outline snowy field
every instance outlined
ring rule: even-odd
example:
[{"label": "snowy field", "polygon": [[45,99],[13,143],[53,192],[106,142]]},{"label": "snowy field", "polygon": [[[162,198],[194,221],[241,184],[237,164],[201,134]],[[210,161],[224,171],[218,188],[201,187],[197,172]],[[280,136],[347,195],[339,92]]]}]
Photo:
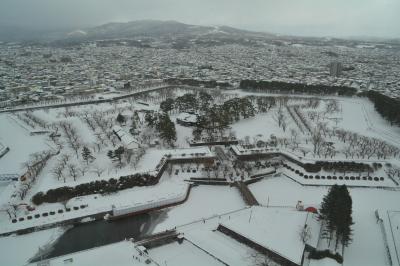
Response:
[{"label": "snowy field", "polygon": [[17,174],[22,175],[24,170],[23,164],[28,161],[30,154],[53,148],[53,146],[49,146],[49,142],[47,141],[45,136],[31,136],[29,130],[23,126],[10,116],[6,114],[0,114],[0,142],[9,147],[11,150],[0,159],[0,174]]}]

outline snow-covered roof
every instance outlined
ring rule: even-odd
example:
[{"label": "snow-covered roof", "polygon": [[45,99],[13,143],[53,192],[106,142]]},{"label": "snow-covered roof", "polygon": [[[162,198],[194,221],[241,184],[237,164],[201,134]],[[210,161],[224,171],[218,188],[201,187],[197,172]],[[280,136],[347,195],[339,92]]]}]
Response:
[{"label": "snow-covered roof", "polygon": [[176,118],[182,121],[193,123],[196,123],[197,121],[197,115],[193,114],[185,113],[180,113]]},{"label": "snow-covered roof", "polygon": [[320,230],[320,224],[317,220],[315,215],[307,212],[281,208],[253,207],[250,216],[240,216],[222,223],[222,225],[279,255],[299,265],[300,266],[305,246],[306,245],[299,236],[306,224],[310,235],[306,243],[315,248],[318,241]]},{"label": "snow-covered roof", "polygon": [[140,146],[137,140],[130,134],[126,132],[119,126],[115,125],[113,128],[113,130],[123,144],[125,148],[132,149],[136,149]]}]

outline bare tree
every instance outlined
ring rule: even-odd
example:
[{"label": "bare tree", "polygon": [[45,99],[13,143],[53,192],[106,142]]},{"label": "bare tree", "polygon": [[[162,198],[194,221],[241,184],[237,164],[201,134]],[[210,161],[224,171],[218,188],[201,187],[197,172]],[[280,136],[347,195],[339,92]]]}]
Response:
[{"label": "bare tree", "polygon": [[253,262],[253,265],[258,266],[278,266],[278,264],[273,261],[272,260],[267,254],[263,254],[256,251],[252,251],[249,255],[249,256]]},{"label": "bare tree", "polygon": [[311,140],[311,141],[313,145],[313,151],[314,157],[317,153],[319,155],[321,149],[323,144],[324,140],[322,136],[321,131],[318,129],[317,129],[312,133]]},{"label": "bare tree", "polygon": [[287,120],[285,115],[284,114],[282,106],[282,104],[275,112],[273,115],[273,119],[277,122],[279,127],[283,127],[282,128],[285,132],[287,124],[286,121]]},{"label": "bare tree", "polygon": [[85,174],[88,170],[88,166],[86,165],[82,165],[84,166],[80,167],[77,169],[79,173],[83,176],[85,175]]},{"label": "bare tree", "polygon": [[74,164],[68,164],[67,166],[70,176],[73,177],[73,178],[75,182],[78,174],[78,170],[76,165]]},{"label": "bare tree", "polygon": [[92,172],[96,173],[99,178],[100,176],[100,175],[106,170],[98,165],[94,165],[92,169]]},{"label": "bare tree", "polygon": [[55,178],[57,178],[58,182],[63,176],[63,168],[65,168],[61,165],[58,165],[54,167],[51,171]]}]

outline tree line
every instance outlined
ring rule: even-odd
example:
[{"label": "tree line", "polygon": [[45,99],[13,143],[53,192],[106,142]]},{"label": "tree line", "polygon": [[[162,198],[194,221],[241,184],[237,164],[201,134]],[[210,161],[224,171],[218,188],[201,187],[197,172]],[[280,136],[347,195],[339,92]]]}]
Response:
[{"label": "tree line", "polygon": [[106,180],[98,180],[87,183],[80,184],[76,186],[72,187],[65,186],[53,189],[51,189],[46,192],[39,192],[35,194],[32,198],[32,202],[37,205],[44,203],[53,203],[66,201],[70,199],[75,197],[82,196],[99,193],[104,194],[111,193],[130,188],[138,186],[149,186],[157,184],[159,180],[156,176],[154,176],[147,174],[133,174],[135,175],[122,176],[117,179],[113,178]]},{"label": "tree line", "polygon": [[221,82],[213,80],[206,81],[202,80],[188,79],[183,79],[171,78],[169,79],[163,80],[167,83],[173,85],[185,85],[198,87],[203,86],[209,88],[214,88],[218,87],[222,88],[226,88],[231,86],[232,85],[226,82]]},{"label": "tree line", "polygon": [[246,80],[242,80],[240,83],[240,88],[244,90],[253,91],[265,91],[281,93],[293,93],[308,94],[329,95],[352,96],[356,95],[357,89],[351,87],[339,86],[320,85],[282,82],[283,81],[268,81]]},{"label": "tree line", "polygon": [[390,122],[393,126],[393,124],[400,125],[400,100],[381,94],[380,92],[370,90],[359,94],[361,96],[369,97],[368,98],[369,100],[374,103],[374,106],[377,112]]}]

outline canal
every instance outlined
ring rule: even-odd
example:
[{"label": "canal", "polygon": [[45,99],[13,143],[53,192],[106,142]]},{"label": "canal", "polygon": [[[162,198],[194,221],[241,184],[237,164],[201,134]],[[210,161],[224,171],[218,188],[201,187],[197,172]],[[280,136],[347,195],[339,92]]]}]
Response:
[{"label": "canal", "polygon": [[109,244],[121,241],[125,239],[133,238],[135,239],[151,233],[158,220],[159,214],[157,211],[152,213],[146,213],[122,219],[111,221],[100,220],[96,221],[79,224],[66,231],[49,249],[44,251],[40,254],[35,255],[31,262],[36,262],[42,260],[60,256]]}]

